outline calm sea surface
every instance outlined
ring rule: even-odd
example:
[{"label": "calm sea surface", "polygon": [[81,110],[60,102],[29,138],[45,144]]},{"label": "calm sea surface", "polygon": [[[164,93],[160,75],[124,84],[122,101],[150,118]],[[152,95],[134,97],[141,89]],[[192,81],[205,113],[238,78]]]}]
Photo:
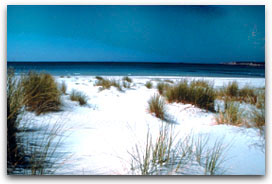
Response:
[{"label": "calm sea surface", "polygon": [[123,76],[129,75],[134,76],[182,76],[215,77],[256,77],[265,78],[265,67],[263,66],[258,67],[246,66],[234,66],[230,65],[210,64],[180,64],[158,63],[132,63],[124,62],[120,63],[112,62],[113,63],[105,62],[62,62],[8,62],[8,67],[15,68],[15,74],[26,73],[30,70],[34,70],[38,72],[45,72],[49,73],[53,75],[88,75]]}]

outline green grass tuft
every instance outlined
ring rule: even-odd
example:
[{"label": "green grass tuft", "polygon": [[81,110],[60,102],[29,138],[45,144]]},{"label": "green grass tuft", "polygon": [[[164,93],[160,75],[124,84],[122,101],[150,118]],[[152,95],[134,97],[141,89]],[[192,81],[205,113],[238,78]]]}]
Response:
[{"label": "green grass tuft", "polygon": [[153,83],[151,81],[147,81],[145,85],[148,89],[151,89],[153,87]]},{"label": "green grass tuft", "polygon": [[193,81],[190,83],[186,80],[181,80],[181,81],[166,89],[165,96],[166,96],[168,101],[171,102],[175,102],[190,103],[199,107],[207,110],[214,111],[214,102],[216,95],[216,93],[213,87],[213,85],[205,81]]},{"label": "green grass tuft", "polygon": [[73,101],[78,101],[80,105],[84,105],[87,104],[87,100],[88,100],[86,95],[81,92],[74,90],[73,89],[70,95],[70,99]]},{"label": "green grass tuft", "polygon": [[155,95],[148,101],[149,107],[149,112],[154,113],[156,117],[157,117],[163,120],[165,119],[165,103],[163,99],[162,99],[160,95]]}]

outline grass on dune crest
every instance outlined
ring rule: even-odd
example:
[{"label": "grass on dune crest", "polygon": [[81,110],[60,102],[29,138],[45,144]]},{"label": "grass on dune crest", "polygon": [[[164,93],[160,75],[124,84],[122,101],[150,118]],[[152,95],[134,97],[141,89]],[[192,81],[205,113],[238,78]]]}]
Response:
[{"label": "grass on dune crest", "polygon": [[214,111],[214,102],[216,95],[215,89],[214,89],[212,84],[207,81],[201,80],[195,80],[189,83],[188,80],[182,80],[177,83],[167,88],[165,94],[166,97],[169,102],[175,102],[190,103],[199,107],[207,110]]},{"label": "grass on dune crest", "polygon": [[73,101],[78,101],[80,105],[84,105],[87,104],[87,100],[88,100],[87,96],[83,93],[79,91],[77,91],[73,89],[70,95],[70,99]]},{"label": "grass on dune crest", "polygon": [[45,73],[38,73],[30,71],[27,75],[23,75],[21,78],[21,83],[23,91],[24,101],[27,110],[35,112],[37,115],[48,112],[56,111],[60,110],[61,102],[60,97],[61,95],[61,91],[59,90],[58,85],[52,75]]}]

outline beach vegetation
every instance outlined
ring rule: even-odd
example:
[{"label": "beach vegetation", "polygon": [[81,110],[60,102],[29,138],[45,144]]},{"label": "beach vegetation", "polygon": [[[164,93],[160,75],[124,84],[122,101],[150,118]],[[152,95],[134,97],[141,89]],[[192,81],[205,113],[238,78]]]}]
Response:
[{"label": "beach vegetation", "polygon": [[104,78],[100,76],[99,76],[94,77],[98,80],[103,80]]},{"label": "beach vegetation", "polygon": [[123,81],[127,81],[128,83],[132,83],[133,81],[130,77],[126,76],[122,78]]},{"label": "beach vegetation", "polygon": [[88,100],[87,96],[83,93],[79,91],[77,91],[73,89],[70,95],[70,100],[74,101],[78,101],[80,105],[84,105],[87,104],[87,100]]},{"label": "beach vegetation", "polygon": [[174,84],[174,81],[169,79],[166,79],[163,81],[169,83]]},{"label": "beach vegetation", "polygon": [[[50,174],[54,173],[57,164],[56,160],[52,160],[54,154],[57,150],[61,141],[56,137],[60,132],[60,126],[54,126],[50,128],[49,127],[39,133],[38,132],[40,129],[35,130],[29,127],[27,120],[23,120],[23,116],[25,112],[25,107],[28,101],[33,99],[25,95],[27,85],[34,84],[26,79],[29,77],[33,80],[32,76],[28,76],[16,77],[13,69],[8,69],[7,78],[7,174],[12,175],[41,175]],[[37,96],[43,94],[42,92],[36,94]],[[30,123],[36,123],[31,120]],[[30,84],[26,84],[26,82],[30,82]]]},{"label": "beach vegetation", "polygon": [[101,78],[103,79],[98,79],[95,83],[94,85],[96,86],[100,86],[99,90],[101,91],[106,89],[110,89],[112,85],[114,87],[115,87],[120,91],[122,91],[122,86],[119,80],[111,79]]},{"label": "beach vegetation", "polygon": [[247,85],[240,89],[238,88],[238,84],[236,81],[232,81],[234,82],[230,82],[227,86],[225,86],[218,91],[218,98],[223,100],[226,99],[228,100],[244,102],[252,104],[256,104],[257,100],[257,96],[258,90]]},{"label": "beach vegetation", "polygon": [[160,82],[157,84],[157,88],[160,95],[164,95],[165,92],[170,86],[168,83]]},{"label": "beach vegetation", "polygon": [[30,111],[34,112],[38,115],[42,113],[56,111],[60,110],[61,103],[61,99],[60,98],[61,92],[58,87],[58,85],[53,76],[47,73],[38,73],[31,71],[26,75],[21,76],[21,83],[23,92],[24,100],[24,104],[27,110]]},{"label": "beach vegetation", "polygon": [[66,94],[67,89],[67,85],[66,85],[65,81],[62,81],[61,85],[60,83],[60,91],[63,93],[61,94]]},{"label": "beach vegetation", "polygon": [[240,104],[236,102],[230,101],[225,101],[225,104],[224,111],[219,111],[219,113],[216,118],[217,125],[218,124],[226,124],[230,125],[239,126],[245,125],[245,119],[242,115],[242,113],[240,110]]},{"label": "beach vegetation", "polygon": [[149,89],[151,89],[153,87],[153,83],[151,81],[147,81],[145,84],[145,86]]},{"label": "beach vegetation", "polygon": [[216,95],[216,93],[213,87],[213,85],[206,81],[193,81],[190,83],[186,80],[184,79],[173,85],[166,90],[165,95],[167,99],[170,103],[175,102],[190,103],[199,107],[199,108],[203,108],[207,110],[214,111],[214,102]]},{"label": "beach vegetation", "polygon": [[[226,153],[230,145],[223,145],[223,139],[216,139],[212,147],[206,144],[211,141],[209,137],[199,136],[195,138],[192,133],[190,133],[179,140],[175,140],[177,136],[174,133],[174,128],[172,125],[162,124],[162,125],[157,136],[156,135],[155,139],[148,129],[146,140],[144,145],[136,144],[134,148],[129,153],[131,157],[131,168],[132,174],[147,175],[167,175],[186,174],[190,174],[195,173],[203,175],[214,175],[221,174],[226,171],[223,166],[223,164],[226,160]],[[196,166],[197,162],[203,169],[204,167],[203,173],[198,171],[191,168],[192,165]]]},{"label": "beach vegetation", "polygon": [[22,156],[19,148],[18,147],[18,140],[16,134],[17,136],[18,128],[20,123],[20,119],[19,115],[22,113],[23,99],[22,91],[22,87],[19,80],[15,78],[13,69],[8,69],[7,78],[7,157],[8,165],[15,166],[13,165],[19,164],[20,161]]},{"label": "beach vegetation", "polygon": [[164,99],[159,95],[155,95],[151,97],[148,102],[149,107],[148,109],[150,113],[154,113],[156,117],[161,119],[163,120],[165,119],[166,107]]}]

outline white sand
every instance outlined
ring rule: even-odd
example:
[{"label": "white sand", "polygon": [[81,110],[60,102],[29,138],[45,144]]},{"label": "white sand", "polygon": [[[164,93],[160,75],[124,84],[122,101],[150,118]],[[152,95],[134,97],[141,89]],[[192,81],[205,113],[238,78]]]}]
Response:
[{"label": "white sand", "polygon": [[[65,134],[70,136],[65,138],[61,145],[61,151],[66,153],[66,160],[55,174],[73,174],[77,175],[88,174],[105,174],[109,175],[116,174],[130,174],[130,164],[131,158],[129,154],[136,143],[141,144],[146,140],[148,127],[152,135],[156,135],[162,122],[147,111],[148,106],[147,102],[151,96],[157,93],[157,89],[147,89],[144,85],[146,81],[151,79],[155,87],[158,79],[162,80],[167,79],[178,80],[182,77],[131,77],[133,80],[133,86],[123,92],[119,92],[114,86],[109,90],[104,90],[99,93],[98,87],[93,85],[96,79],[92,76],[74,76],[69,78],[65,77],[64,78],[56,77],[58,82],[65,81],[68,88],[67,93],[69,94],[73,88],[84,93],[88,96],[88,104],[84,106],[80,106],[77,102],[71,102],[68,95],[62,95],[64,105],[61,112],[51,113],[44,115],[36,116],[32,113],[28,113],[24,116],[24,120],[34,119],[36,126],[44,122],[48,122],[53,124],[57,121],[63,123],[65,127],[69,127]],[[224,125],[216,125],[215,120],[215,113],[207,112],[188,104],[174,104],[167,104],[167,110],[169,114],[176,123],[175,130],[177,137],[182,137],[191,132],[196,135],[202,134],[210,136],[209,145],[213,144],[215,140],[221,138],[226,145],[231,143],[231,146],[227,152],[226,157],[226,161],[223,166],[228,170],[223,174],[246,175],[265,175],[265,154],[259,147],[254,145],[259,142],[259,138],[258,131],[252,128],[248,129]],[[239,87],[246,85],[257,87],[265,87],[265,78],[210,78],[194,77],[197,79],[206,79],[214,82],[214,86],[218,88],[231,81],[235,80],[239,83]],[[187,174],[203,174],[203,168],[199,167],[194,167],[195,171],[185,173]],[[106,77],[119,79],[122,77]],[[194,78],[187,78],[190,80]]]}]

